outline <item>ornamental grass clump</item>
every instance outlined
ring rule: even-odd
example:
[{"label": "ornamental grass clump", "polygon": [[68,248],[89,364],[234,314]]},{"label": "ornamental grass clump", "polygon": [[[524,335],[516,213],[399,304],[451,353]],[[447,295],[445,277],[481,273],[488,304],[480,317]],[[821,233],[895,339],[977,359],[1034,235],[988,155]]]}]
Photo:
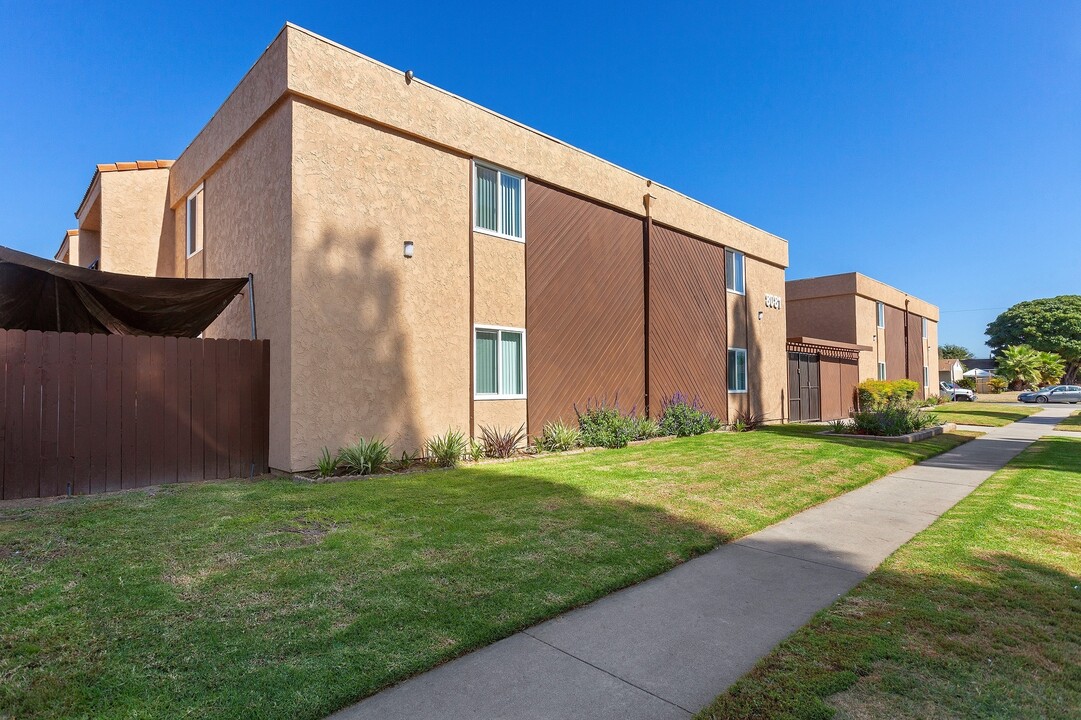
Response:
[{"label": "ornamental grass clump", "polygon": [[339,456],[331,454],[328,448],[324,446],[320,455],[317,461],[317,473],[319,478],[326,478],[330,477],[336,472],[339,462]]},{"label": "ornamental grass clump", "polygon": [[453,467],[457,465],[469,448],[469,444],[463,433],[459,430],[450,429],[443,435],[436,435],[426,441],[425,448],[430,459],[440,467]]},{"label": "ornamental grass clump", "polygon": [[697,397],[689,401],[681,392],[677,392],[664,401],[662,407],[662,414],[659,425],[661,434],[682,437],[702,434],[719,429],[721,425],[720,421],[703,407]]},{"label": "ornamental grass clump", "polygon": [[566,424],[561,420],[548,422],[544,426],[541,434],[536,440],[536,444],[539,449],[552,452],[562,452],[577,448],[581,443],[581,433],[579,429]]},{"label": "ornamental grass clump", "polygon": [[367,440],[362,436],[355,445],[343,447],[339,452],[339,464],[352,474],[361,475],[367,475],[380,471],[386,466],[390,453],[389,448],[383,440],[374,438]]}]

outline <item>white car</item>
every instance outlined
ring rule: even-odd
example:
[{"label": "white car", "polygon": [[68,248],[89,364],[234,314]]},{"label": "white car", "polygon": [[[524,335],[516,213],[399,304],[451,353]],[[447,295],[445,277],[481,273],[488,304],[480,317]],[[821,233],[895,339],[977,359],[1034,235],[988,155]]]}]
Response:
[{"label": "white car", "polygon": [[947,397],[952,401],[967,401],[972,402],[977,400],[977,396],[974,391],[960,387],[954,383],[944,381],[940,383],[940,391],[942,396]]}]

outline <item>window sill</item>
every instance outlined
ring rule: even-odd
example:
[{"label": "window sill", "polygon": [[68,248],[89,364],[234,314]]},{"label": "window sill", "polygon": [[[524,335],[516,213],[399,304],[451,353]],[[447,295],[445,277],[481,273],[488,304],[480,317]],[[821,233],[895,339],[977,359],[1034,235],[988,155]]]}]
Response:
[{"label": "window sill", "polygon": [[503,234],[482,228],[474,227],[474,232],[491,237],[502,239],[524,244],[525,242],[525,237],[516,237]]},{"label": "window sill", "polygon": [[524,400],[528,398],[525,394],[519,395],[504,395],[482,394],[475,394],[473,398],[476,401],[499,400]]},{"label": "window sill", "polygon": [[741,395],[746,394],[750,391],[746,390],[728,390],[729,395],[730,394]]},{"label": "window sill", "polygon": [[745,296],[747,292],[731,289],[725,288],[728,293],[737,295],[741,296]]}]

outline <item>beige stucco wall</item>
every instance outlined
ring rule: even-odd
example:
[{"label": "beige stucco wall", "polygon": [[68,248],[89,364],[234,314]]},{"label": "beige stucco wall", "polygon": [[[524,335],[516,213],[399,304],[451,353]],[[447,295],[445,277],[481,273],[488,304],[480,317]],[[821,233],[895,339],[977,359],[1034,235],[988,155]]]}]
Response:
[{"label": "beige stucco wall", "polygon": [[[474,321],[476,325],[522,328],[526,328],[525,260],[525,244],[476,232],[474,236]],[[526,422],[526,400],[475,400],[473,435],[480,438],[482,426],[499,429],[515,429]],[[527,389],[528,395],[528,332],[526,339]]]},{"label": "beige stucco wall", "polygon": [[72,253],[71,264],[87,267],[96,259],[101,259],[101,235],[99,231],[95,230],[81,229],[79,235],[79,241],[76,245],[76,251]]},{"label": "beige stucco wall", "polygon": [[173,214],[166,204],[170,169],[160,168],[101,173],[101,269],[105,271],[148,276],[172,274]]},{"label": "beige stucco wall", "polygon": [[933,321],[928,321],[928,337],[923,341],[925,346],[924,354],[928,372],[929,384],[926,390],[927,395],[939,395],[938,380],[938,368],[940,359],[938,349],[938,323]]},{"label": "beige stucco wall", "polygon": [[886,359],[886,336],[877,329],[877,318],[876,301],[864,297],[854,296],[856,335],[855,343],[872,347],[871,351],[860,352],[859,367],[859,377],[860,381],[877,378],[877,363]]},{"label": "beige stucco wall", "polygon": [[[204,193],[205,223],[204,250],[189,261],[184,257],[185,209],[183,201],[174,210],[177,265],[190,277],[205,274],[209,277],[236,277],[254,273],[259,337],[270,341],[270,466],[279,469],[293,469],[289,451],[291,436],[291,261],[290,246],[291,224],[291,108],[284,104],[247,136],[244,142],[206,179]],[[250,338],[249,300],[245,294],[237,298],[207,330],[206,337]]]},{"label": "beige stucco wall", "polygon": [[[300,103],[295,103],[293,158],[293,300],[294,323],[292,393],[293,429],[290,452],[292,467],[312,467],[319,449],[378,435],[393,444],[394,453],[418,450],[427,437],[454,427],[468,432],[469,413],[471,332],[469,325],[469,159]],[[415,242],[414,258],[403,257],[403,242]]]},{"label": "beige stucco wall", "polygon": [[[729,394],[729,420],[733,420],[740,411],[749,410],[769,421],[780,421],[784,406],[782,398],[787,397],[786,303],[782,300],[780,309],[766,307],[765,294],[784,296],[785,286],[784,269],[748,258],[745,264],[745,296],[728,293],[728,330],[730,347],[742,347],[747,349],[748,376],[748,392],[744,394]],[[762,320],[758,319],[758,312],[762,312]]]}]

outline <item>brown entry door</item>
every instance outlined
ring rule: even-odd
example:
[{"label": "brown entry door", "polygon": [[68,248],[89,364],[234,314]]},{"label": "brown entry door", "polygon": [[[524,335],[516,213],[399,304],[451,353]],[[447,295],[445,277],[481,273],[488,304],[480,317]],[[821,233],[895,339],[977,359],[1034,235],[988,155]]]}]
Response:
[{"label": "brown entry door", "polygon": [[789,393],[790,417],[793,422],[821,420],[820,374],[819,355],[810,353],[788,352]]}]

